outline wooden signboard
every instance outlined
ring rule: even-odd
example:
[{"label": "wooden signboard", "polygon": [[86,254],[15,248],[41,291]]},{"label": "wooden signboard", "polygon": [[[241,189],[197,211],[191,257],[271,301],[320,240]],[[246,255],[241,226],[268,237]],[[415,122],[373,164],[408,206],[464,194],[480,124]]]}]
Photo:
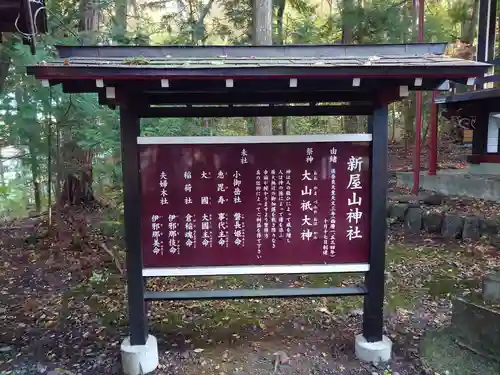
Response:
[{"label": "wooden signboard", "polygon": [[138,138],[141,179],[141,230],[144,276],[155,276],[258,273],[284,273],[301,266],[304,273],[325,272],[368,271],[370,241],[370,134],[354,134],[349,135],[249,137],[196,137],[186,138],[142,137]]}]

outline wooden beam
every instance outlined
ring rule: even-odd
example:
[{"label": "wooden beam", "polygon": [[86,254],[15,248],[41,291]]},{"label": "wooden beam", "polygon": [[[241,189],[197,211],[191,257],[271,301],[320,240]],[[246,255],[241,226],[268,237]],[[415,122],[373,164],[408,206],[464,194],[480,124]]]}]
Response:
[{"label": "wooden beam", "polygon": [[259,106],[249,107],[229,106],[223,107],[153,107],[138,109],[137,111],[139,116],[145,118],[169,118],[228,117],[246,117],[269,116],[273,117],[288,116],[324,116],[333,115],[337,116],[350,115],[371,115],[373,111],[373,106],[369,105],[339,105],[335,106],[279,106],[257,107]]},{"label": "wooden beam", "polygon": [[140,96],[140,100],[146,105],[169,104],[273,104],[296,103],[325,102],[370,102],[377,96],[377,92],[349,91],[310,91],[304,92],[287,90],[289,91],[275,91],[239,92],[186,92],[146,92]]}]

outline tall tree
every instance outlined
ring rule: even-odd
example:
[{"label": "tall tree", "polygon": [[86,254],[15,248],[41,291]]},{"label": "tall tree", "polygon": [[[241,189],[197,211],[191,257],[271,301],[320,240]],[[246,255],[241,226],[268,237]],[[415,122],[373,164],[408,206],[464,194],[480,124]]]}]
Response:
[{"label": "tall tree", "polygon": [[115,14],[113,22],[113,36],[115,40],[118,44],[126,44],[127,42],[126,38],[127,24],[127,16],[128,0],[115,0]]},{"label": "tall tree", "polygon": [[[341,16],[342,22],[342,44],[354,44],[354,34],[355,12],[355,5],[353,0],[342,0],[342,7]],[[349,133],[353,133],[357,131],[358,125],[358,118],[355,116],[343,116],[343,127],[345,132]]]},{"label": "tall tree", "polygon": [[[273,7],[272,0],[253,0],[253,17],[252,28],[253,44],[258,46],[265,45],[272,45],[272,21]],[[257,117],[254,122],[255,128],[255,135],[267,136],[272,135],[272,117]]]},{"label": "tall tree", "polygon": [[[57,127],[56,138],[61,140],[62,144],[57,143],[56,161],[57,167],[57,181],[58,207],[64,205],[74,205],[85,204],[94,201],[93,186],[93,151],[90,149],[83,149],[78,143],[78,141],[72,131],[71,126],[61,129],[59,124],[66,119],[57,119]],[[100,16],[100,9],[96,7],[93,1],[89,0],[80,0],[79,15],[79,32],[89,41],[95,41],[97,32],[99,28]],[[59,187],[60,181],[63,181],[61,190]]]}]

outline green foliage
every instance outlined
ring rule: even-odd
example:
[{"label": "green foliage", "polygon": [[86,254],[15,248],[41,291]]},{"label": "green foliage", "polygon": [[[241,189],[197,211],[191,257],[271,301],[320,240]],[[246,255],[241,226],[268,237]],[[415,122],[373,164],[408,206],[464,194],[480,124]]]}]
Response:
[{"label": "green foliage", "polygon": [[[99,105],[96,94],[64,94],[60,86],[45,88],[31,76],[25,75],[25,66],[39,62],[51,60],[55,55],[55,45],[90,43],[113,44],[251,44],[252,0],[172,0],[150,1],[103,0],[96,2],[89,0],[54,0],[49,2],[49,33],[38,38],[37,54],[32,56],[16,35],[8,36],[0,46],[0,74],[2,62],[7,64],[8,73],[4,79],[0,76],[1,101],[0,147],[12,146],[20,150],[22,172],[18,178],[0,183],[0,210],[12,216],[14,212],[28,209],[32,203],[34,179],[41,183],[42,200],[47,202],[49,158],[53,172],[57,172],[56,156],[58,152],[55,134],[59,133],[62,147],[68,142],[76,143],[83,151],[90,150],[93,156],[94,191],[99,197],[119,210],[121,206],[121,180],[119,120],[117,112]],[[412,2],[408,0],[368,0],[361,2],[350,0],[329,1],[307,0],[275,0],[274,5],[274,40],[287,44],[338,43],[346,31],[351,32],[353,43],[400,43],[415,41]],[[231,118],[227,119],[156,119],[142,121],[142,135],[155,136],[245,135],[254,132],[252,119]],[[470,19],[474,0],[451,0],[446,2],[426,2],[425,38],[429,41],[454,41],[460,37],[466,22]],[[307,117],[303,118],[273,119],[273,133],[282,134],[285,126],[288,134],[317,134],[342,132],[344,125],[340,118]],[[413,106],[401,104],[394,107],[393,121],[412,118],[405,115]],[[125,65],[148,65],[149,59],[138,56],[122,60]],[[121,222],[117,217],[109,222]],[[51,182],[56,187],[54,174]],[[366,126],[359,121],[360,129]]]}]

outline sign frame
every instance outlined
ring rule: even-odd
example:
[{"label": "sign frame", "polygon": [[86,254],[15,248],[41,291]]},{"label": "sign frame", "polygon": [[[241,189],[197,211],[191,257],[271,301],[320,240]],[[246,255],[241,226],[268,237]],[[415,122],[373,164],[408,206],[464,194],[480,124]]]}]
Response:
[{"label": "sign frame", "polygon": [[[120,120],[124,190],[125,237],[128,249],[127,260],[129,300],[130,334],[132,345],[144,345],[148,336],[146,305],[147,301],[162,300],[196,300],[219,299],[272,298],[285,298],[331,296],[364,296],[363,312],[363,337],[369,342],[381,342],[383,335],[383,310],[385,279],[385,253],[387,224],[386,219],[388,132],[388,104],[379,104],[368,118],[368,132],[371,137],[371,172],[370,176],[371,192],[370,206],[370,248],[368,268],[365,272],[364,285],[342,288],[335,287],[327,288],[296,288],[193,291],[154,292],[145,290],[145,277],[153,277],[149,272],[143,273],[141,234],[139,228],[141,224],[141,191],[140,168],[138,140],[140,136],[140,113],[131,106],[120,106]],[[259,137],[244,137],[256,141],[262,141]],[[210,271],[204,270],[197,272],[197,276]],[[305,136],[313,140],[321,136]],[[329,272],[335,272],[340,269],[331,268]],[[218,137],[214,137],[209,141],[214,142]],[[188,137],[179,137],[180,141]],[[281,138],[276,137],[276,142]]]},{"label": "sign frame", "polygon": [[[176,266],[170,267],[144,267],[142,273],[144,277],[198,276],[249,275],[280,274],[300,274],[356,272],[368,272],[370,267],[368,263],[341,263],[309,264],[285,263],[281,265],[270,264],[266,265],[245,265],[180,267]],[[373,135],[366,133],[351,134],[306,135],[250,136],[235,136],[161,137],[151,137],[143,136],[137,137],[137,145],[223,145],[268,144],[320,143],[363,142],[371,144]]]}]

